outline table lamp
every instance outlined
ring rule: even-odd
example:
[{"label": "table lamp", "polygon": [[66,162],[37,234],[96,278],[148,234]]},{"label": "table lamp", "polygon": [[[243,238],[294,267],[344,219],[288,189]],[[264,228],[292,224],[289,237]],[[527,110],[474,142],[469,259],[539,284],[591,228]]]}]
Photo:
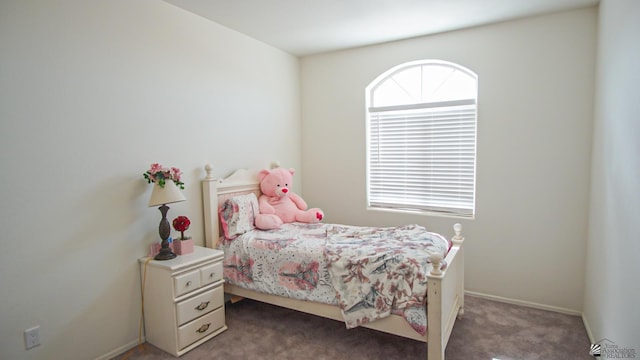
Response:
[{"label": "table lamp", "polygon": [[159,233],[161,240],[162,238],[160,252],[153,258],[157,260],[167,260],[175,258],[176,254],[170,249],[168,240],[171,232],[170,224],[166,216],[169,208],[166,204],[179,202],[187,200],[172,180],[167,180],[163,187],[156,183],[154,185],[150,200],[148,204],[149,207],[158,206],[162,216],[159,226]]}]

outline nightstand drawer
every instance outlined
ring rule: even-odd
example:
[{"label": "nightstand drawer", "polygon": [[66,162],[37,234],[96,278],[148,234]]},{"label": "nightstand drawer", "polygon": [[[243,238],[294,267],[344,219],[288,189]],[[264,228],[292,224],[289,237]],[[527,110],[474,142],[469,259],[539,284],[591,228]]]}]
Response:
[{"label": "nightstand drawer", "polygon": [[197,319],[190,323],[178,328],[178,348],[181,349],[189,345],[223,327],[225,323],[224,308],[220,308]]},{"label": "nightstand drawer", "polygon": [[200,270],[196,270],[174,277],[174,292],[176,297],[201,287],[200,276]]},{"label": "nightstand drawer", "polygon": [[218,287],[202,294],[176,304],[177,325],[181,325],[222,306],[224,300],[223,287],[219,285]]},{"label": "nightstand drawer", "polygon": [[200,271],[201,273],[201,280],[202,286],[215,282],[222,279],[223,272],[222,269],[223,269],[222,262],[217,262],[217,263],[203,267]]}]

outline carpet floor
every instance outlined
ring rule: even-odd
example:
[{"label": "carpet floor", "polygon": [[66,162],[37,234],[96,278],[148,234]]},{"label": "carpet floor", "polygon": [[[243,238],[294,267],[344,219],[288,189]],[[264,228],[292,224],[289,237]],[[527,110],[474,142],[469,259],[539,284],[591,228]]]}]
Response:
[{"label": "carpet floor", "polygon": [[[343,323],[249,300],[244,300],[234,304],[227,303],[226,316],[228,330],[182,356],[182,360],[237,359],[368,359],[427,359],[426,344],[420,342],[362,328],[347,330]],[[580,317],[498,302],[467,296],[465,300],[465,314],[455,325],[445,353],[446,360],[466,359],[500,360],[521,359],[594,359],[588,354],[590,345],[586,331]],[[145,344],[117,357],[112,360],[131,360],[174,359],[173,357],[150,344]]]}]

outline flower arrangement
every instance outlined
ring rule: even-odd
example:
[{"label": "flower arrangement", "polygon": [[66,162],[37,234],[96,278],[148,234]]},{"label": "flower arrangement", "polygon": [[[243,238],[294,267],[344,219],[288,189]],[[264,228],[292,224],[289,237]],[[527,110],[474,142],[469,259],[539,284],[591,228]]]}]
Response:
[{"label": "flower arrangement", "polygon": [[184,216],[179,216],[174,219],[172,223],[175,230],[180,232],[181,234],[181,239],[179,240],[186,240],[189,238],[185,238],[184,233],[188,229],[190,225],[190,221],[188,217]]},{"label": "flower arrangement", "polygon": [[184,184],[181,180],[182,173],[179,168],[172,167],[170,168],[164,167],[160,164],[156,163],[152,163],[150,168],[143,175],[146,180],[150,183],[157,183],[160,187],[164,187],[167,180],[172,180],[180,189],[184,189]]}]

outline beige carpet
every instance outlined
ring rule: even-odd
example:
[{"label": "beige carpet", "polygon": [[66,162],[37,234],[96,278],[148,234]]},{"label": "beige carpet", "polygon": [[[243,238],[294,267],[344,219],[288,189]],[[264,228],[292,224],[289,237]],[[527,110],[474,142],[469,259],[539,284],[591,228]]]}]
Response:
[{"label": "beige carpet", "polygon": [[[181,357],[185,360],[226,359],[368,359],[426,359],[426,344],[362,328],[346,330],[343,323],[248,300],[234,304],[227,304],[226,311],[228,330]],[[582,320],[578,317],[466,296],[465,317],[457,321],[445,354],[447,360],[464,359],[504,360],[513,359],[593,359],[588,353],[590,345]],[[138,348],[113,359],[124,360],[174,359],[171,355],[163,352],[149,344],[145,344],[142,350]]]}]

